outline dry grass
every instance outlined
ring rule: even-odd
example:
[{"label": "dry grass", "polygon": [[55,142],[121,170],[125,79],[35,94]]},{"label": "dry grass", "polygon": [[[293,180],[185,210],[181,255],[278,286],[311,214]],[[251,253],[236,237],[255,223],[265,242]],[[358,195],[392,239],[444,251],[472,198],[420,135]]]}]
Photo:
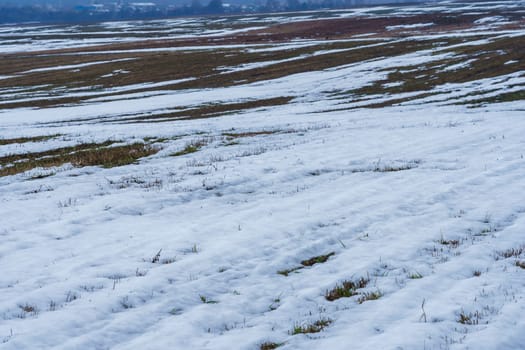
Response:
[{"label": "dry grass", "polygon": [[25,303],[27,304],[18,305],[18,306],[22,312],[17,316],[20,318],[26,318],[26,316],[37,316],[39,312],[39,310],[37,307],[37,306],[29,304]]},{"label": "dry grass", "polygon": [[[197,50],[187,51],[116,54],[102,55],[98,53],[90,55],[77,55],[90,57],[92,61],[99,61],[132,57],[134,60],[107,63],[82,67],[77,70],[62,70],[28,73],[12,79],[0,79],[0,88],[46,86],[35,91],[53,95],[56,88],[82,88],[94,91],[126,85],[191,78],[195,80],[166,85],[162,89],[192,89],[224,87],[284,77],[292,74],[320,70],[391,55],[398,55],[432,47],[432,40],[406,43],[392,43],[374,47],[365,47],[356,50],[317,55],[312,55],[315,51],[357,48],[374,42],[345,42],[323,43],[318,45],[290,50],[279,50],[271,52],[248,52],[237,49]],[[2,108],[39,107],[76,103],[90,97],[67,97],[51,99],[42,98],[38,100],[18,101],[2,104]],[[299,56],[303,57],[293,61],[283,62],[257,68],[227,72],[221,71],[220,67],[234,67],[249,63],[283,60]],[[30,54],[23,58],[26,62],[24,68],[59,65],[48,61],[40,62],[42,56]],[[74,55],[67,57],[74,58],[73,63],[86,63],[86,57],[78,58]],[[16,55],[6,56],[5,66],[18,59]],[[103,77],[116,70],[124,70],[130,73]],[[147,91],[159,88],[138,88],[135,92]],[[118,45],[106,47],[110,50]],[[455,39],[449,43],[459,42]],[[56,56],[60,62],[61,56]]]},{"label": "dry grass", "polygon": [[19,144],[31,142],[40,142],[44,141],[61,136],[60,134],[55,134],[53,135],[38,136],[30,137],[24,137],[5,139],[0,139],[0,145],[16,144],[14,143]]},{"label": "dry grass", "polygon": [[298,266],[293,268],[283,270],[279,270],[277,273],[287,277],[291,272],[296,272],[306,267],[309,267],[319,263],[325,263],[331,256],[335,255],[335,252],[333,252],[326,254],[317,256],[301,261],[302,266]]},{"label": "dry grass", "polygon": [[279,347],[284,344],[272,342],[265,342],[261,344],[259,348],[261,350],[271,350],[275,349]]},{"label": "dry grass", "polygon": [[207,118],[211,118],[241,112],[245,110],[282,105],[289,103],[292,99],[292,97],[286,96],[264,99],[254,100],[232,103],[219,103],[203,105],[196,107],[189,108],[184,110],[167,113],[142,116],[120,119],[120,121],[132,123],[143,122],[165,122],[177,120],[187,120]]},{"label": "dry grass", "polygon": [[[318,50],[324,50],[353,47],[368,44],[365,42],[358,43],[325,43],[310,47],[291,50],[279,50],[272,52],[249,52],[237,49],[197,50],[168,52],[114,53],[101,54],[101,53],[70,55],[42,55],[35,53],[14,54],[1,57],[0,74],[5,75],[41,68],[132,58],[134,60],[111,62],[81,67],[75,70],[67,69],[27,73],[0,80],[0,88],[24,87],[33,92],[42,92],[54,96],[54,89],[82,88],[88,91],[101,91],[106,88],[137,84],[193,78],[195,80],[165,86],[164,89],[178,89],[232,86],[267,79],[265,69],[260,68],[234,72],[224,72],[220,67],[234,67],[249,63],[289,59],[300,55],[311,54]],[[40,100],[5,103],[2,108],[33,107],[44,107],[79,102],[88,97],[68,97],[49,99],[40,96]],[[287,66],[293,66],[293,63],[284,63],[270,66],[280,66],[279,73],[273,71],[272,76],[279,77],[287,75]],[[135,48],[146,48],[148,43],[134,43]],[[105,46],[106,50],[114,50],[119,44]],[[148,91],[152,88],[137,88],[136,92]],[[111,74],[118,70],[125,70],[126,74]],[[194,38],[193,45],[198,44],[200,39]],[[297,72],[308,70],[306,65]]]},{"label": "dry grass", "polygon": [[210,142],[206,139],[200,139],[198,140],[194,140],[190,142],[187,143],[183,149],[172,154],[170,155],[173,156],[180,156],[197,152],[203,147],[205,146]]},{"label": "dry grass", "polygon": [[361,295],[357,300],[358,303],[361,304],[365,302],[366,301],[376,300],[380,298],[382,295],[383,294],[379,291],[374,291],[376,292],[369,292],[361,294]]},{"label": "dry grass", "polygon": [[[2,105],[3,108],[28,107],[42,107],[80,102],[88,97],[64,97],[50,100],[44,95],[55,96],[59,89],[81,88],[92,92],[119,86],[193,78],[195,80],[166,85],[163,89],[194,89],[224,87],[284,77],[292,74],[319,70],[386,57],[391,57],[436,47],[436,40],[406,40],[402,42],[393,42],[400,37],[407,37],[406,29],[399,31],[386,31],[385,26],[389,25],[434,22],[433,26],[417,30],[418,32],[456,30],[470,27],[481,15],[444,14],[434,13],[409,16],[370,18],[366,17],[314,20],[273,25],[269,28],[215,37],[199,37],[163,40],[149,40],[110,44],[85,48],[73,48],[41,52],[19,53],[1,55],[0,75],[17,76],[0,80],[0,88],[24,87],[36,94],[44,93],[40,100],[16,101]],[[461,58],[453,57],[416,67],[400,67],[394,72],[389,71],[386,79],[366,87],[340,93],[353,98],[378,94],[393,94],[418,91],[429,93],[431,89],[441,84],[471,81],[515,72],[524,69],[523,37],[501,38],[485,44],[449,48]],[[157,48],[238,44],[266,44],[285,43],[297,38],[322,39],[317,45],[292,49],[258,52],[235,48],[218,48],[211,50],[154,51]],[[125,59],[131,60],[92,65],[71,69],[22,73],[33,69]],[[382,42],[371,40],[326,42],[331,39],[347,38],[360,33],[376,33],[373,37],[383,39],[381,46],[365,46]],[[291,58],[299,59],[251,69],[227,71],[224,67],[239,67],[248,63],[286,60]],[[445,46],[485,38],[479,36],[468,38],[440,38],[440,45]],[[456,64],[471,58],[477,59],[468,66],[453,72],[442,71],[443,66]],[[523,94],[513,93],[491,98],[496,101],[515,100],[523,99]],[[412,98],[377,103],[371,102],[371,106],[378,107],[408,101]],[[521,20],[519,15],[500,10],[505,17]],[[353,49],[348,51],[312,55],[318,51]],[[222,25],[246,26],[251,24],[227,21]],[[399,86],[384,87],[385,82],[404,82]],[[156,88],[137,88],[136,92],[148,91]],[[126,74],[110,74],[117,70],[125,70]],[[152,49],[151,51],[125,52],[138,49]],[[509,60],[515,60],[516,64],[504,65]],[[117,33],[124,37],[127,33]],[[93,34],[98,37],[103,34]]]},{"label": "dry grass", "polygon": [[442,235],[441,238],[437,241],[442,245],[448,246],[451,248],[456,248],[460,245],[460,241],[456,239],[445,239]]},{"label": "dry grass", "polygon": [[37,153],[30,153],[0,157],[0,176],[6,176],[21,173],[36,168],[46,168],[58,166],[69,163],[76,167],[93,166],[101,166],[105,168],[109,168],[133,163],[140,158],[157,153],[158,149],[152,147],[141,143],[109,147],[116,141],[109,141],[98,144],[94,143],[77,145],[78,146],[61,148]]},{"label": "dry grass", "polygon": [[340,284],[336,285],[332,290],[327,291],[325,295],[325,299],[329,301],[334,301],[341,298],[346,297],[351,297],[358,294],[356,290],[366,287],[370,279],[361,277],[361,278],[355,281],[344,281]]},{"label": "dry grass", "polygon": [[333,322],[331,319],[324,318],[319,320],[318,320],[310,324],[304,325],[295,325],[291,333],[292,335],[301,334],[307,334],[316,333],[320,332],[327,327]]},{"label": "dry grass", "polygon": [[400,165],[396,166],[392,165],[378,166],[373,169],[373,172],[379,172],[383,173],[390,172],[396,172],[408,170],[418,167],[416,163],[412,163],[414,164],[408,164]]},{"label": "dry grass", "polygon": [[71,157],[71,163],[77,167],[99,165],[105,168],[109,168],[119,166],[130,164],[136,162],[138,159],[157,153],[158,149],[152,147],[141,143],[137,143],[129,145],[112,147],[95,149],[88,151],[80,152]]},{"label": "dry grass", "polygon": [[18,161],[25,161],[33,159],[49,158],[52,157],[88,150],[95,148],[107,147],[117,142],[115,141],[106,141],[102,143],[83,143],[75,146],[53,149],[40,152],[29,153],[21,154],[16,154],[8,155],[0,157],[0,165],[5,166]]},{"label": "dry grass", "polygon": [[236,133],[234,132],[228,132],[221,134],[224,136],[228,139],[230,140],[238,138],[252,137],[275,134],[281,132],[281,130],[273,130],[271,131],[263,131],[243,132]]},{"label": "dry grass", "polygon": [[203,295],[199,295],[199,297],[202,303],[207,304],[217,304],[218,302],[219,301],[213,300],[212,300]]},{"label": "dry grass", "polygon": [[[370,101],[366,108],[381,108],[432,96],[438,94],[433,89],[446,84],[463,83],[480,79],[492,78],[509,74],[525,69],[525,54],[521,48],[525,45],[525,37],[507,38],[503,37],[484,44],[459,47],[449,51],[457,56],[434,61],[425,65],[411,66],[400,66],[393,71],[389,67],[387,77],[372,84],[354,90],[337,92],[333,96],[337,99],[351,98],[353,100],[364,100],[369,96],[380,95],[388,100],[380,102]],[[474,105],[521,100],[525,99],[523,91],[507,93],[502,93],[495,96],[458,103]],[[465,66],[449,72],[444,67],[460,64],[471,59],[476,59]],[[396,98],[395,94],[420,92],[412,97]],[[402,83],[394,86],[384,85],[394,82]],[[509,61],[517,61],[513,64],[504,64]],[[468,39],[473,40],[482,39],[483,37]]]},{"label": "dry grass", "polygon": [[408,278],[413,279],[419,279],[423,278],[423,275],[420,273],[416,271],[417,272],[414,272],[408,275]]},{"label": "dry grass", "polygon": [[[292,61],[275,64],[269,66],[242,71],[233,72],[226,74],[210,76],[194,81],[181,84],[181,87],[195,88],[196,87],[215,87],[235,85],[239,82],[245,83],[249,83],[279,78],[293,74],[320,70],[373,59],[388,56],[394,56],[423,49],[432,47],[432,41],[414,41],[412,46],[404,43],[394,43],[371,47],[364,47],[357,50],[337,52],[306,57]],[[355,43],[351,44],[325,45],[324,48],[316,47],[315,50],[324,50],[350,48],[355,47]],[[298,49],[293,52],[296,57],[303,54],[305,49]],[[365,45],[365,43],[361,43],[358,45]]]},{"label": "dry grass", "polygon": [[516,91],[514,92],[503,92],[494,96],[489,97],[485,97],[477,99],[461,102],[459,104],[480,105],[495,103],[511,102],[516,101],[520,101],[525,100],[525,91]]},{"label": "dry grass", "polygon": [[459,315],[457,322],[466,325],[478,325],[482,315],[477,311],[473,313],[468,313],[468,314],[462,311]]},{"label": "dry grass", "polygon": [[522,268],[520,269],[525,269],[525,261],[522,261],[516,260],[515,264],[516,266]]},{"label": "dry grass", "polygon": [[304,266],[312,266],[315,264],[321,263],[325,263],[331,256],[335,255],[335,252],[330,252],[330,253],[323,255],[316,256],[306,260],[301,261],[301,264]]},{"label": "dry grass", "polygon": [[523,245],[516,248],[509,248],[509,249],[497,252],[497,254],[501,257],[505,258],[505,259],[513,257],[517,258],[521,256],[524,253],[525,249],[525,245]]},{"label": "dry grass", "polygon": [[31,305],[27,304],[23,305],[20,305],[19,308],[23,311],[27,313],[31,313],[36,312],[37,309],[36,306]]},{"label": "dry grass", "polygon": [[285,269],[277,271],[277,273],[284,276],[288,276],[291,273],[296,272],[304,268],[303,266],[298,266],[300,267],[289,268],[291,269]]}]

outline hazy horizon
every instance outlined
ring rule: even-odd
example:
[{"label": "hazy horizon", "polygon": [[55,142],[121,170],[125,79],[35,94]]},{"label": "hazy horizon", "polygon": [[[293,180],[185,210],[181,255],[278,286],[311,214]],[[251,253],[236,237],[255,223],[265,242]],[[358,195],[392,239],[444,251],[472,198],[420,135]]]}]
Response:
[{"label": "hazy horizon", "polygon": [[[0,0],[0,6],[11,6],[15,7],[28,6],[55,6],[59,8],[73,7],[74,6],[79,5],[121,3],[139,3],[150,2],[159,5],[176,5],[191,4],[194,0],[122,0]],[[409,3],[420,2],[427,2],[429,1],[411,0],[352,0],[351,3],[356,6],[368,5]],[[263,4],[267,3],[267,0],[223,0],[223,3],[242,4]],[[207,4],[210,0],[198,0],[202,4]],[[309,1],[312,3],[320,3],[324,1],[319,0],[317,1]],[[281,1],[286,4],[286,0]]]}]

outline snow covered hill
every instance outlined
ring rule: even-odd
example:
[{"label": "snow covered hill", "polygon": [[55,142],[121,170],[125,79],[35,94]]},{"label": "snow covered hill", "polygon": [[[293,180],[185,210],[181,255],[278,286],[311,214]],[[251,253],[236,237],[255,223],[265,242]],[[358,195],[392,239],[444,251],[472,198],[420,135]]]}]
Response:
[{"label": "snow covered hill", "polygon": [[100,24],[98,28],[69,26],[1,28],[0,88],[0,349],[525,349],[525,177],[525,24],[523,3],[493,2],[489,3],[439,3],[434,5],[227,18]]}]

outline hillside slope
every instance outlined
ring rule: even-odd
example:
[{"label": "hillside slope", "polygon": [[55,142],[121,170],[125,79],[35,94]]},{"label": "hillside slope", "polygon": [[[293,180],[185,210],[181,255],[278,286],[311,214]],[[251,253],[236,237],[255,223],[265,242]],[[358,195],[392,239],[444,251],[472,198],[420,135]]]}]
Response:
[{"label": "hillside slope", "polygon": [[524,126],[525,42],[524,7],[494,2],[327,12],[243,17],[207,21],[194,19],[153,22],[121,22],[82,27],[21,27],[2,32],[4,52],[0,65],[0,336],[0,349],[412,349],[518,349],[524,346],[525,277]]}]

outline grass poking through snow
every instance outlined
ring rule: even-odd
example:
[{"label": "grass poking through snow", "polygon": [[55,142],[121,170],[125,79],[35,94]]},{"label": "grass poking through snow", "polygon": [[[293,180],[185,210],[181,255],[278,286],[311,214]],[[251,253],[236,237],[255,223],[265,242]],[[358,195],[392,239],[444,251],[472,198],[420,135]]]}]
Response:
[{"label": "grass poking through snow", "polygon": [[325,263],[331,256],[335,255],[335,252],[331,252],[327,254],[314,257],[311,258],[306,260],[301,261],[301,264],[304,266],[312,266],[315,264],[321,263]]},{"label": "grass poking through snow", "polygon": [[272,350],[277,348],[284,344],[280,343],[270,342],[264,342],[266,343],[262,343],[259,348],[261,350]]},{"label": "grass poking through snow", "polygon": [[376,292],[370,292],[364,293],[358,298],[357,302],[360,304],[364,303],[366,301],[376,300],[380,298],[383,294],[379,291],[374,291]]},{"label": "grass poking through snow", "polygon": [[327,327],[333,322],[332,320],[327,318],[323,318],[323,319],[318,320],[310,324],[302,325],[295,325],[292,331],[292,335],[301,334],[307,334],[316,333],[320,332]]},{"label": "grass poking through snow", "polygon": [[340,284],[336,285],[332,290],[326,292],[325,299],[329,301],[334,301],[341,298],[346,297],[351,297],[358,294],[356,290],[366,287],[370,279],[361,277],[361,278],[355,281],[344,281]]},{"label": "grass poking through snow", "polygon": [[202,140],[195,140],[188,143],[187,143],[183,149],[172,154],[170,155],[173,156],[180,156],[197,152],[203,147],[208,144],[208,141],[204,139],[200,139]]},{"label": "grass poking through snow", "polygon": [[335,255],[335,252],[330,252],[330,253],[313,257],[305,260],[301,261],[302,266],[298,266],[293,268],[281,270],[280,269],[277,273],[287,277],[291,272],[296,272],[306,267],[309,267],[319,263],[325,263],[331,256]]},{"label": "grass poking through snow", "polygon": [[61,136],[60,134],[53,134],[55,135],[40,136],[28,137],[24,137],[5,139],[0,139],[0,146],[4,145],[13,144],[19,144],[31,142],[40,142],[44,141]]},{"label": "grass poking through snow", "polygon": [[77,146],[61,148],[37,153],[30,153],[0,157],[0,176],[6,176],[13,175],[41,167],[46,168],[58,166],[69,163],[76,167],[93,166],[100,166],[108,168],[130,164],[135,162],[139,159],[157,153],[159,149],[140,143],[110,147],[116,141],[108,141],[100,144],[93,143],[77,145]]}]

